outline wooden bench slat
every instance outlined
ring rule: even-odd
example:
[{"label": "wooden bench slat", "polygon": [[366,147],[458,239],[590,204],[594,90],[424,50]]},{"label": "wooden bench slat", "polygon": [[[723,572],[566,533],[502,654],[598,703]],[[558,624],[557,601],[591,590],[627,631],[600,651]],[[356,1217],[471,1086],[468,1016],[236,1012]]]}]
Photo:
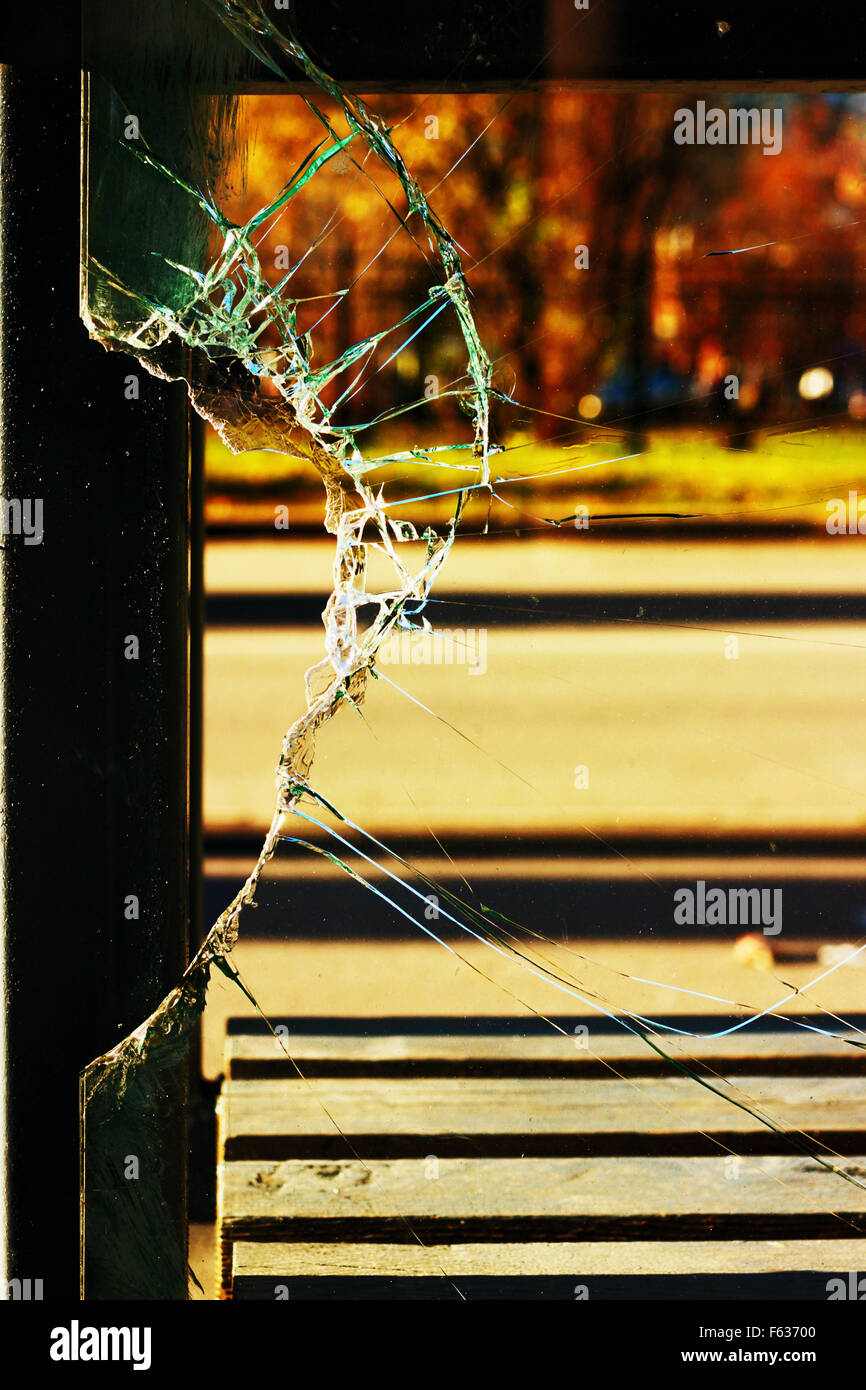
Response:
[{"label": "wooden bench slat", "polygon": [[[540,1156],[576,1151],[600,1153],[713,1152],[713,1138],[740,1148],[747,1142],[751,1152],[790,1151],[791,1140],[773,1131],[747,1111],[685,1077],[636,1082],[556,1079],[399,1078],[391,1079],[348,1079],[226,1081],[219,1104],[225,1158],[346,1157],[346,1137],[365,1157],[420,1157],[429,1152],[491,1156],[530,1153]],[[805,1131],[840,1152],[866,1149],[866,1115],[862,1082],[855,1078],[802,1079],[754,1076],[714,1084],[738,1101],[745,1098],[787,1130]]]},{"label": "wooden bench slat", "polygon": [[809,1270],[838,1274],[861,1268],[866,1250],[864,1239],[798,1240],[773,1241],[582,1243],[463,1244],[423,1247],[419,1245],[266,1243],[238,1241],[233,1248],[233,1278],[283,1279],[387,1276],[405,1278],[440,1276],[443,1269],[454,1278],[475,1275],[505,1276],[558,1275],[589,1277],[616,1274],[723,1274],[734,1272],[749,1274]]},{"label": "wooden bench slat", "polygon": [[[604,1078],[614,1075],[611,1066],[629,1076],[662,1076],[675,1074],[675,1066],[658,1055],[648,1043],[629,1034],[599,1035],[591,1030],[585,1038],[558,1034],[530,1036],[483,1034],[470,1036],[412,1035],[369,1036],[291,1035],[287,1037],[240,1035],[227,1038],[226,1069],[229,1077],[251,1079],[296,1076],[295,1061],[305,1076],[496,1075],[598,1076]],[[866,1052],[856,1034],[848,1035],[850,1041],[827,1038],[813,1033],[760,1033],[748,1029],[717,1039],[660,1038],[656,1041],[678,1063],[730,1075],[751,1071],[765,1074],[832,1075],[866,1073]]]},{"label": "wooden bench slat", "polygon": [[[865,1185],[858,1187],[808,1159],[785,1157],[731,1163],[722,1158],[477,1159],[391,1160],[325,1162],[290,1160],[275,1163],[237,1162],[222,1164],[220,1175],[220,1216],[226,1228],[269,1230],[274,1240],[282,1229],[323,1220],[329,1227],[326,1238],[339,1239],[353,1220],[363,1226],[376,1221],[460,1222],[479,1219],[490,1225],[489,1240],[513,1218],[526,1224],[546,1222],[557,1227],[556,1239],[579,1239],[581,1226],[594,1221],[600,1232],[605,1224],[634,1226],[636,1239],[642,1225],[686,1217],[704,1231],[735,1218],[760,1217],[771,1224],[776,1218],[805,1217],[822,1238],[843,1238],[856,1234],[834,1212],[863,1223],[866,1206],[866,1156],[845,1162],[844,1169]],[[412,1239],[405,1229],[396,1239]],[[676,1238],[689,1238],[685,1229]]]},{"label": "wooden bench slat", "polygon": [[424,1247],[417,1245],[340,1245],[238,1242],[233,1249],[232,1296],[235,1300],[334,1299],[552,1299],[594,1302],[607,1299],[674,1300],[722,1299],[824,1300],[840,1279],[850,1297],[851,1272],[863,1267],[863,1240],[812,1241],[684,1242],[471,1244]]}]

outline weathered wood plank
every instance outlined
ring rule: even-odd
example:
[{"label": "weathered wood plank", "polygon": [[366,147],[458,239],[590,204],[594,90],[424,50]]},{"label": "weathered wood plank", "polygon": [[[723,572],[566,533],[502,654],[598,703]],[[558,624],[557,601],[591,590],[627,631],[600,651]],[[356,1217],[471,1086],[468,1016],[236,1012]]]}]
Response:
[{"label": "weathered wood plank", "polygon": [[853,1033],[845,1040],[829,1039],[810,1032],[762,1033],[749,1029],[717,1039],[659,1038],[657,1042],[675,1061],[667,1063],[646,1041],[628,1034],[595,1034],[590,1026],[588,1034],[539,1036],[497,1035],[454,1036],[424,1035],[365,1037],[359,1036],[291,1035],[287,1038],[241,1035],[227,1038],[226,1065],[228,1076],[238,1079],[296,1078],[295,1061],[305,1076],[446,1076],[450,1075],[611,1077],[618,1071],[629,1077],[676,1075],[675,1063],[730,1075],[759,1072],[766,1075],[841,1075],[866,1073],[866,1048],[854,1044],[866,1042]]},{"label": "weathered wood plank", "polygon": [[[729,1158],[460,1159],[322,1162],[294,1160],[273,1163],[237,1162],[220,1165],[219,1202],[221,1222],[234,1239],[252,1232],[272,1240],[291,1232],[292,1239],[350,1239],[353,1228],[364,1233],[362,1239],[375,1239],[380,1228],[402,1243],[413,1239],[406,1222],[438,1229],[440,1242],[467,1223],[485,1227],[481,1240],[507,1240],[527,1228],[532,1239],[639,1238],[646,1227],[664,1231],[658,1238],[683,1240],[710,1233],[726,1239],[797,1234],[798,1238],[850,1238],[866,1220],[866,1157],[844,1162],[843,1169],[859,1186],[807,1159],[784,1157],[739,1161]],[[322,1235],[312,1236],[307,1228],[323,1225]]]},{"label": "weathered wood plank", "polygon": [[[434,1150],[440,1155],[506,1156],[593,1153],[599,1155],[654,1153],[713,1154],[721,1144],[752,1153],[790,1152],[793,1144],[804,1142],[800,1132],[838,1152],[866,1151],[866,1088],[858,1078],[773,1078],[754,1076],[712,1083],[724,1094],[717,1094],[685,1077],[643,1081],[535,1079],[419,1078],[226,1081],[219,1104],[225,1159],[346,1157],[348,1140],[365,1157],[420,1157]],[[756,1108],[792,1134],[780,1135],[732,1100]]]},{"label": "weathered wood plank", "polygon": [[437,1246],[364,1244],[346,1245],[239,1242],[233,1248],[232,1296],[237,1300],[411,1298],[556,1298],[581,1301],[611,1298],[827,1298],[827,1280],[861,1268],[866,1247],[862,1240],[842,1239],[822,1241],[679,1242],[474,1244]]},{"label": "weathered wood plank", "polygon": [[783,1240],[775,1241],[580,1243],[465,1244],[423,1247],[415,1243],[409,1245],[239,1242],[234,1247],[234,1277],[258,1276],[266,1278],[351,1277],[386,1273],[407,1278],[440,1275],[443,1269],[452,1277],[471,1275],[576,1275],[696,1273],[767,1273],[797,1270],[813,1270],[840,1273],[859,1269],[866,1254],[866,1238],[832,1240]]}]

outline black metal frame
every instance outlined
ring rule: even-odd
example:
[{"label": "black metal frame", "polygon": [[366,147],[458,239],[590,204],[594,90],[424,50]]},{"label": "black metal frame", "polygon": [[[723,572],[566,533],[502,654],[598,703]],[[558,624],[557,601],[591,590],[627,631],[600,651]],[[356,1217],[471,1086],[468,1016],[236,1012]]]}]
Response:
[{"label": "black metal frame", "polygon": [[[191,617],[188,601],[190,562],[190,430],[185,389],[140,374],[140,400],[127,401],[123,385],[131,364],[90,341],[78,313],[81,83],[76,45],[69,68],[47,75],[16,64],[6,69],[3,86],[2,354],[3,497],[44,499],[44,540],[29,546],[12,534],[2,538],[3,625],[2,904],[6,973],[7,1278],[41,1280],[44,1299],[77,1298],[79,1290],[79,1071],[140,1023],[177,981],[186,963],[190,897],[189,790],[201,773],[190,774],[189,718]],[[163,1135],[166,1152],[175,1154],[172,1203],[179,1223],[185,1225],[185,1116],[181,1108]],[[137,661],[124,656],[129,634],[140,641]],[[128,896],[139,899],[138,920],[124,917]]]}]

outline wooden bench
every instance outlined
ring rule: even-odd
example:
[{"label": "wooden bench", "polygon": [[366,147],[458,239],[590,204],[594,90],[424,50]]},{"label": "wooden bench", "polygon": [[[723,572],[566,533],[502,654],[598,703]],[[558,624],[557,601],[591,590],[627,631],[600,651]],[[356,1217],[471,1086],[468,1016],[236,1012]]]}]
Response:
[{"label": "wooden bench", "polygon": [[[828,1298],[827,1281],[864,1267],[866,1227],[866,1051],[807,1032],[739,1033],[717,1040],[668,1039],[665,1049],[724,1094],[719,1096],[627,1034],[597,1034],[585,1036],[474,1036],[230,1036],[219,1113],[218,1213],[223,1297],[242,1299],[319,1298]],[[790,1135],[773,1131],[731,1099],[759,1109]],[[855,1181],[818,1163],[810,1148]]]}]

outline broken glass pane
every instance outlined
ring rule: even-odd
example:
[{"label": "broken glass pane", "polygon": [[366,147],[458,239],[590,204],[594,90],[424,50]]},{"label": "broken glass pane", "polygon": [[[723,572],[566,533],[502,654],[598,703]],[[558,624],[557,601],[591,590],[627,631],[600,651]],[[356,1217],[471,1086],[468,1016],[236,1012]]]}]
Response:
[{"label": "broken glass pane", "polygon": [[[856,266],[862,102],[780,96],[718,107],[660,94],[488,93],[360,99],[326,73],[288,27],[251,2],[210,7],[229,38],[194,93],[239,81],[253,58],[280,83],[307,79],[295,95],[191,99],[185,77],[175,75],[182,112],[94,83],[90,96],[89,226],[82,312],[91,335],[161,377],[186,381],[191,401],[230,456],[262,455],[274,474],[320,479],[333,551],[322,648],[303,667],[305,705],[282,737],[272,815],[257,858],[172,993],[134,1034],[90,1066],[82,1081],[88,1128],[147,1117],[200,1017],[214,967],[243,988],[253,1009],[262,992],[241,982],[231,951],[260,900],[260,916],[306,912],[329,875],[350,885],[354,913],[409,926],[505,1000],[572,1040],[562,1011],[606,1021],[844,1182],[863,1186],[838,1153],[783,1121],[744,1084],[701,1072],[690,1049],[695,1039],[725,1037],[810,1003],[803,1031],[848,1036],[847,1006],[811,992],[859,958],[857,943],[788,986],[780,975],[781,890],[738,880],[717,889],[694,861],[686,883],[670,885],[620,835],[620,819],[644,836],[703,823],[717,836],[740,822],[721,765],[732,760],[751,823],[771,835],[785,781],[764,806],[768,764],[785,765],[766,729],[756,752],[724,718],[706,741],[686,717],[717,686],[742,703],[756,694],[733,688],[741,649],[764,656],[802,642],[823,660],[835,640],[816,628],[793,636],[716,618],[706,596],[725,582],[726,554],[703,582],[702,555],[685,581],[696,602],[676,605],[661,564],[646,587],[655,606],[613,602],[633,558],[591,541],[603,576],[584,572],[577,602],[562,574],[568,541],[648,525],[813,513],[859,469],[860,436],[827,437],[828,410],[839,406],[855,426],[866,414],[858,338],[863,322]],[[673,949],[662,972],[645,974],[632,950],[595,950],[597,895],[556,923],[524,892],[521,908],[479,898],[439,834],[456,801],[468,803],[462,829],[546,835],[546,877],[555,878],[559,840],[662,898],[673,926],[757,927],[736,938],[737,967],[765,966],[767,978],[710,988]],[[843,288],[826,321],[797,332],[776,303],[830,246]],[[507,603],[485,577],[494,547],[514,536],[524,565],[528,534],[551,538],[529,602]],[[860,814],[857,786],[837,784],[828,800],[826,767],[797,762],[786,771],[815,783],[801,823],[828,823],[840,789],[852,818]],[[817,207],[814,232],[766,217],[787,178]],[[404,850],[381,804],[390,796],[427,838],[427,858]],[[309,896],[266,903],[271,885],[321,859]],[[244,144],[279,127],[276,149],[253,155]],[[449,591],[447,573],[468,546],[464,586]],[[851,664],[839,675],[849,695],[861,673]],[[611,632],[593,627],[599,593]],[[637,928],[656,911],[637,896]],[[829,146],[833,157],[813,175],[816,150]],[[494,683],[453,680],[493,670]],[[562,600],[569,626],[549,622]],[[741,551],[759,569],[767,553]],[[524,591],[509,576],[504,599]]]}]

